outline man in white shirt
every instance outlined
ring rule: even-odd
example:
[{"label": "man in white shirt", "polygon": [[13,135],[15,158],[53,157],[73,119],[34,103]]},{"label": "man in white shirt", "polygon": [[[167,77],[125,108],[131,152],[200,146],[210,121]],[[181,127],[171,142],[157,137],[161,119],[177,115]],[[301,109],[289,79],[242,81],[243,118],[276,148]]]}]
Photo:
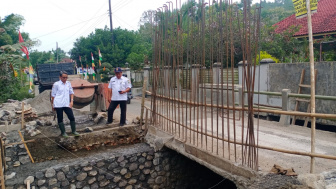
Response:
[{"label": "man in white shirt", "polygon": [[120,67],[116,67],[114,71],[116,76],[112,77],[109,83],[109,95],[111,95],[111,101],[109,100],[110,104],[108,110],[108,117],[107,124],[108,124],[112,123],[113,119],[113,115],[114,111],[119,104],[120,106],[121,111],[120,120],[120,126],[124,126],[126,122],[126,114],[127,96],[127,92],[129,92],[130,91],[132,86],[130,80],[126,77],[122,76],[122,71]]},{"label": "man in white shirt", "polygon": [[58,125],[61,131],[61,136],[65,137],[69,137],[68,136],[65,131],[65,127],[63,121],[63,111],[65,112],[70,121],[71,131],[72,129],[72,134],[75,136],[79,136],[79,134],[76,130],[75,118],[72,111],[74,94],[73,89],[70,82],[68,81],[67,80],[68,76],[67,72],[61,70],[60,75],[60,80],[54,83],[52,89],[51,96],[52,110],[55,111],[56,109]]}]

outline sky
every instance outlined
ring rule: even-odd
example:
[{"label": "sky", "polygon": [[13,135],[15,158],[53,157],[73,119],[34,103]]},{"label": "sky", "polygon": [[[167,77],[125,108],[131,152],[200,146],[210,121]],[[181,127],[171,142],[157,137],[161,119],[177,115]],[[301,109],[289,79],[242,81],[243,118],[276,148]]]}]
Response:
[{"label": "sky", "polygon": [[[82,36],[86,37],[97,28],[104,28],[106,24],[110,28],[109,15],[108,16],[109,5],[109,0],[6,0],[1,2],[0,11],[0,15],[1,19],[8,15],[13,13],[22,15],[25,19],[25,23],[20,29],[20,31],[29,33],[31,39],[39,41],[39,45],[32,48],[31,50],[37,49],[39,51],[48,51],[56,48],[56,41],[59,47],[67,52],[72,48],[76,39]],[[123,29],[136,30],[139,28],[139,22],[143,12],[149,10],[154,10],[166,4],[167,0],[111,0],[113,28],[119,27]],[[175,10],[176,5],[176,1],[172,1]],[[181,0],[182,4],[187,2],[189,0]]]}]

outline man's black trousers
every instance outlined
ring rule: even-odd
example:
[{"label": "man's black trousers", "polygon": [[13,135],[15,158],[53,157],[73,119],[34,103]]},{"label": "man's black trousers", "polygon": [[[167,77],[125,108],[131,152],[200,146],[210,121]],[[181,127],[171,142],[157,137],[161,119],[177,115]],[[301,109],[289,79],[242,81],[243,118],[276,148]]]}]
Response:
[{"label": "man's black trousers", "polygon": [[126,118],[126,109],[127,101],[111,101],[111,102],[108,109],[108,123],[112,123],[113,119],[113,114],[117,106],[120,105],[121,114],[120,117],[120,124],[125,124]]},{"label": "man's black trousers", "polygon": [[75,121],[75,120],[72,109],[69,107],[62,107],[60,108],[53,108],[56,110],[57,116],[58,124],[63,122],[63,110],[67,116],[68,117],[70,121]]}]

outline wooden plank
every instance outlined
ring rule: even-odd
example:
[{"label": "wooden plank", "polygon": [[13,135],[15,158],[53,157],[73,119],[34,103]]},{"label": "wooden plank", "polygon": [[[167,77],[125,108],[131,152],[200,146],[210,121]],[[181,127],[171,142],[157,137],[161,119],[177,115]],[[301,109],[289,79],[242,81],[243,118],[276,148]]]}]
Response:
[{"label": "wooden plank", "polygon": [[[3,164],[3,158],[5,158],[1,155],[0,167],[0,171],[1,183],[1,189],[5,189],[5,184],[4,175],[4,171],[3,166],[6,166],[4,165]],[[1,147],[1,153],[2,155],[2,151],[3,151]],[[1,142],[2,144],[2,140],[1,138]]]},{"label": "wooden plank", "polygon": [[[34,162],[34,161],[27,146],[25,142],[24,145],[29,156],[32,162],[33,164]],[[24,139],[20,131],[18,129],[18,132],[22,141],[24,142]]]}]

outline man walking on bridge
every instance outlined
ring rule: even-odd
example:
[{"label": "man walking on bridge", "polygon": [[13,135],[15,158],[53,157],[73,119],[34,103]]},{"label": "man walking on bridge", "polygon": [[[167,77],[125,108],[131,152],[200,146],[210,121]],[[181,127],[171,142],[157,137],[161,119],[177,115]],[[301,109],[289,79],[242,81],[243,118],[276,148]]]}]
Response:
[{"label": "man walking on bridge", "polygon": [[126,122],[126,112],[127,96],[127,92],[129,92],[130,91],[132,86],[130,80],[126,77],[122,76],[122,71],[120,67],[116,67],[114,71],[115,72],[115,76],[111,78],[108,88],[109,88],[109,96],[111,96],[111,100],[109,100],[110,104],[108,110],[108,117],[107,124],[111,124],[113,120],[113,115],[114,111],[119,104],[120,106],[121,113],[120,118],[120,126],[124,126]]}]

